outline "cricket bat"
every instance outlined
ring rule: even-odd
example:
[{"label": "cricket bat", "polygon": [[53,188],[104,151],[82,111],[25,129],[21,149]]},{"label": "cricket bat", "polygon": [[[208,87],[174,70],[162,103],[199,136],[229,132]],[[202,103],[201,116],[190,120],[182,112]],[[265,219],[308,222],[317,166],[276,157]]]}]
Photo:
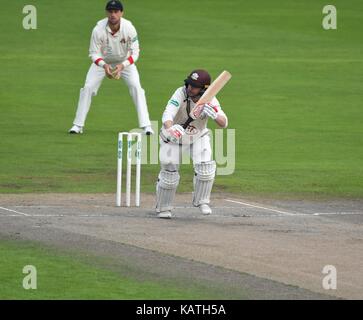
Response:
[{"label": "cricket bat", "polygon": [[188,119],[185,124],[184,122],[183,128],[186,129],[191,122],[196,119],[200,116],[203,110],[204,105],[212,100],[225,85],[231,78],[233,76],[227,71],[223,71],[212,83],[207,89],[201,97],[196,104],[196,105],[190,113]]}]

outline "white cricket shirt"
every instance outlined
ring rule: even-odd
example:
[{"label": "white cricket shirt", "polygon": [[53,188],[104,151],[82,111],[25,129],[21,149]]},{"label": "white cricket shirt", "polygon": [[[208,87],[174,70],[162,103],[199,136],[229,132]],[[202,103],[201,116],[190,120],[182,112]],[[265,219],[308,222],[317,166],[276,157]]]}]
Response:
[{"label": "white cricket shirt", "polygon": [[135,28],[131,22],[125,18],[121,18],[119,31],[113,33],[108,25],[108,17],[99,21],[93,30],[90,43],[89,55],[94,63],[102,67],[105,63],[113,65],[122,63],[126,67],[136,62],[139,56],[139,43],[137,33]]},{"label": "white cricket shirt", "polygon": [[[187,120],[189,114],[187,110],[187,95],[185,86],[184,86],[177,89],[172,96],[168,102],[162,117],[162,122],[164,123],[169,120],[173,121],[174,124],[178,124],[183,125]],[[207,122],[210,117],[203,117],[192,121],[186,129],[185,128],[186,134],[182,138],[181,144],[188,144],[192,143],[197,139],[208,132],[207,126]],[[226,119],[226,128],[228,124],[228,118],[223,111],[218,100],[214,97],[211,102],[211,105],[216,106],[218,114],[224,116]],[[189,98],[190,104],[190,110],[193,110],[196,104]]]}]

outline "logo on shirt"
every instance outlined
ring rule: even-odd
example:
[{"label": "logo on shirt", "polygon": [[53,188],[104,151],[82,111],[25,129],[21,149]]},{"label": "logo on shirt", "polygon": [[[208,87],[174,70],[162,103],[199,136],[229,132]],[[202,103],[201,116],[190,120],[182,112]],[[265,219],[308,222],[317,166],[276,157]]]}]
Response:
[{"label": "logo on shirt", "polygon": [[124,38],[122,38],[120,42],[121,44],[125,44],[126,43],[126,39]]},{"label": "logo on shirt", "polygon": [[199,131],[195,126],[191,125],[190,125],[185,129],[185,133],[188,135],[195,135],[199,133]]},{"label": "logo on shirt", "polygon": [[193,73],[191,76],[192,79],[194,80],[198,80],[199,76],[197,73]]},{"label": "logo on shirt", "polygon": [[169,101],[169,103],[175,105],[173,106],[179,107],[179,102],[175,100],[173,100],[173,99]]}]

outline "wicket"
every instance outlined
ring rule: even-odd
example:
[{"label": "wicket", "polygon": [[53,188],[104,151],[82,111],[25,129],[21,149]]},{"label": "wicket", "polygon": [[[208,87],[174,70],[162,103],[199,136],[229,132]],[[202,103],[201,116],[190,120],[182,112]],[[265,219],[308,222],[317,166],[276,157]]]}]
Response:
[{"label": "wicket", "polygon": [[136,150],[135,154],[136,160],[136,170],[135,193],[135,206],[140,207],[140,190],[141,168],[141,133],[131,132],[120,132],[118,136],[118,150],[117,173],[117,181],[116,202],[116,206],[121,206],[122,200],[122,179],[123,141],[123,137],[127,135],[127,159],[126,182],[126,206],[130,208],[131,186],[131,180],[132,148],[132,143],[133,137],[136,137]]}]

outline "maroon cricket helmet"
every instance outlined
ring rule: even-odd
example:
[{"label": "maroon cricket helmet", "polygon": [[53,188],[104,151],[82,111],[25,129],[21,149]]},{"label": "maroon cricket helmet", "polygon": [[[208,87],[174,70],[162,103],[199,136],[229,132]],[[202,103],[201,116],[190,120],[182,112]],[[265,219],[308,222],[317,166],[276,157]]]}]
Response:
[{"label": "maroon cricket helmet", "polygon": [[197,69],[192,71],[184,82],[186,86],[190,85],[194,87],[201,88],[203,92],[208,88],[211,83],[211,77],[207,71],[201,69]]}]

